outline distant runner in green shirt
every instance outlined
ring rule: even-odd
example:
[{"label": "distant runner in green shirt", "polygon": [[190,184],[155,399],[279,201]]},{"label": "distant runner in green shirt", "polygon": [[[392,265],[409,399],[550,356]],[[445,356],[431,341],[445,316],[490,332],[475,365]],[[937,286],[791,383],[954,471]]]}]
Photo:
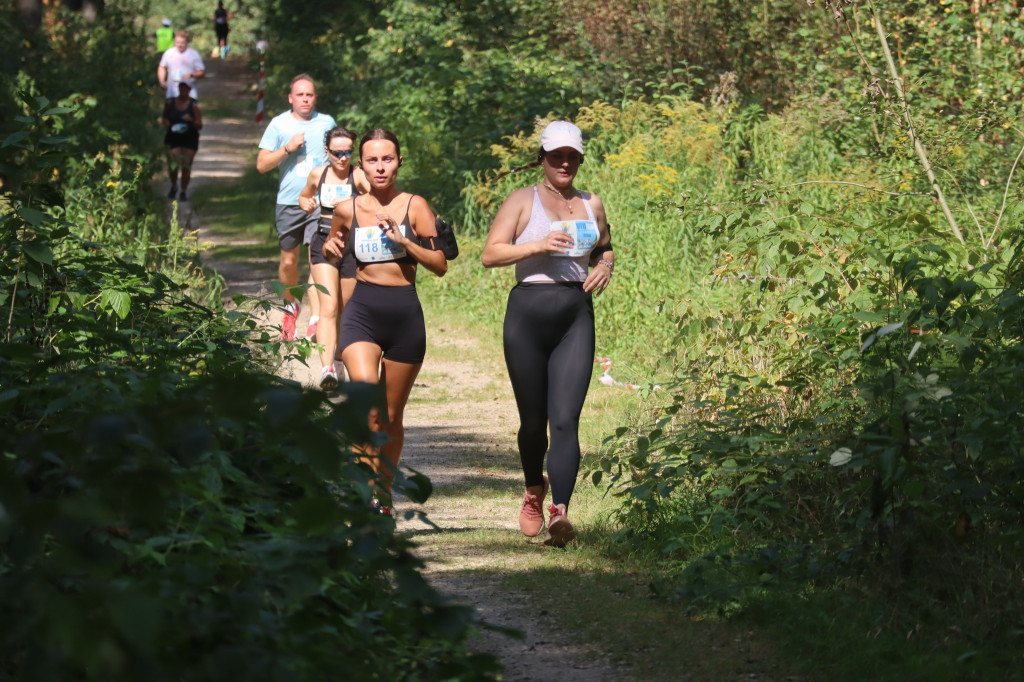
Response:
[{"label": "distant runner in green shirt", "polygon": [[162,26],[155,32],[157,52],[161,55],[174,44],[174,32],[171,27],[172,23],[169,18],[162,19]]}]

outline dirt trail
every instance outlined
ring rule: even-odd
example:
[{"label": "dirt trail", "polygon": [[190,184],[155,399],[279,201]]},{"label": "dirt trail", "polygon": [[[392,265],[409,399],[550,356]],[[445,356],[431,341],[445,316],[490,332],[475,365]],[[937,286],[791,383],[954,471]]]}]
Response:
[{"label": "dirt trail", "polygon": [[[629,674],[614,668],[601,653],[572,641],[542,609],[502,583],[503,562],[516,561],[493,552],[468,551],[475,545],[452,542],[453,537],[482,529],[507,529],[511,537],[518,535],[517,505],[522,483],[515,453],[516,410],[500,356],[481,347],[486,342],[474,339],[438,320],[428,321],[429,351],[406,414],[407,434],[402,463],[430,476],[435,490],[427,504],[417,507],[399,499],[398,511],[421,510],[437,525],[436,530],[416,519],[398,521],[399,532],[411,536],[419,545],[418,553],[425,561],[428,580],[454,600],[473,606],[484,623],[521,631],[525,637],[518,639],[484,629],[469,645],[476,651],[496,654],[504,667],[503,680],[586,682],[629,679]],[[194,168],[192,189],[230,182],[253,163],[258,140],[269,119],[258,125],[249,118],[217,119],[204,114],[205,124]],[[240,111],[254,111],[256,75],[241,58],[223,61],[211,59],[200,91],[238,101]],[[230,293],[267,296],[266,283],[276,276],[277,262],[221,263],[204,254],[204,264],[224,276]],[[202,205],[195,207],[184,201],[180,217],[183,226],[199,230],[200,242],[226,243],[203,223]],[[473,505],[451,492],[476,485],[494,491],[493,504]],[[283,374],[311,385],[313,376],[319,376],[319,362],[314,358],[308,367],[295,363],[284,366]],[[304,329],[309,306],[304,306],[298,329]],[[279,311],[266,322],[279,325]]]}]

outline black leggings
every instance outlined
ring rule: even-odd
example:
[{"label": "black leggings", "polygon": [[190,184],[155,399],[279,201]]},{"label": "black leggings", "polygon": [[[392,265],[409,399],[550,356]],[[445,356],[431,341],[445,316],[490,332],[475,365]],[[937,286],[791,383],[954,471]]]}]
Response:
[{"label": "black leggings", "polygon": [[[581,283],[519,283],[510,291],[503,330],[504,354],[520,417],[518,443],[526,487],[543,485],[544,456],[548,453],[548,472],[554,504],[568,504],[576,482],[581,456],[578,433],[580,417],[592,375],[595,346],[594,315],[591,294],[584,292]],[[547,434],[550,425],[550,450]]]}]

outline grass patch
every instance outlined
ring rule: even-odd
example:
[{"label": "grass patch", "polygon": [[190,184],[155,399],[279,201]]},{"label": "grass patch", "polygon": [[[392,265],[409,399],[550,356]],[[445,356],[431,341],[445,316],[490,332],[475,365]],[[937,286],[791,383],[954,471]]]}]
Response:
[{"label": "grass patch", "polygon": [[534,584],[557,587],[558,599],[544,600],[544,610],[586,641],[598,646],[615,660],[627,665],[636,676],[648,680],[671,680],[692,679],[704,681],[747,679],[780,679],[796,671],[781,661],[770,640],[758,632],[745,630],[731,623],[689,615],[677,605],[651,599],[648,575],[631,561],[612,563],[595,547],[585,545],[596,538],[585,532],[583,537],[584,545],[561,552],[550,552],[527,573],[511,574],[506,580],[518,589],[528,589]]},{"label": "grass patch", "polygon": [[772,591],[743,611],[739,620],[770,633],[779,646],[816,678],[845,682],[855,682],[867,679],[883,682],[901,682],[905,680],[1020,680],[1020,651],[995,650],[948,623],[944,623],[935,608],[902,596],[887,598],[875,588],[867,589],[855,584],[844,584],[800,594],[796,590]]}]

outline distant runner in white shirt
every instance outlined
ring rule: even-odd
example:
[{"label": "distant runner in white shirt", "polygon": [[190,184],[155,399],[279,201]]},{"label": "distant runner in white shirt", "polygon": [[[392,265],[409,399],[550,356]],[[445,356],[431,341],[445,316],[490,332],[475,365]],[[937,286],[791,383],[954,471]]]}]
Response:
[{"label": "distant runner in white shirt", "polygon": [[192,48],[188,47],[189,39],[188,33],[182,29],[175,33],[174,40],[174,46],[165,51],[158,66],[157,75],[160,86],[166,90],[166,99],[177,98],[179,90],[178,85],[182,82],[188,83],[191,88],[191,98],[198,100],[198,94],[195,81],[205,76],[205,66],[201,57],[197,51]]}]

